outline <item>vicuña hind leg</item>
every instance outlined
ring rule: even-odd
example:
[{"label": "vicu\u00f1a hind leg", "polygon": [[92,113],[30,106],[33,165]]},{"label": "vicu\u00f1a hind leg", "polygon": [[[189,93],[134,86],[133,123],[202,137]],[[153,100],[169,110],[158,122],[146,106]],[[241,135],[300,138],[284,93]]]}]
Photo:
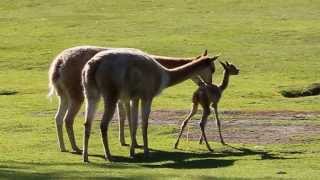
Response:
[{"label": "vicu\u00f1a hind leg", "polygon": [[129,128],[130,130],[131,143],[130,148],[130,155],[132,158],[135,154],[135,148],[139,146],[138,145],[136,139],[136,134],[138,119],[138,113],[139,101],[138,99],[135,99],[131,100],[131,105],[129,101],[126,106],[127,111],[127,115],[130,126]]},{"label": "vicu\u00f1a hind leg", "polygon": [[121,146],[126,146],[127,144],[125,142],[125,138],[124,131],[125,125],[126,113],[125,108],[123,102],[119,101],[117,105],[118,112],[119,128],[119,139]]},{"label": "vicu\u00f1a hind leg", "polygon": [[88,147],[89,139],[91,131],[92,122],[94,118],[95,113],[99,99],[99,97],[97,96],[88,96],[86,102],[86,108],[85,121],[84,126],[85,126],[83,142],[83,161],[85,162],[89,162],[88,157]]},{"label": "vicu\u00f1a hind leg", "polygon": [[105,105],[104,106],[104,112],[102,120],[100,126],[101,134],[105,152],[105,158],[110,161],[112,161],[112,159],[109,147],[108,140],[108,129],[110,121],[111,121],[116,108],[117,102],[117,96],[108,96],[104,98]]},{"label": "vicu\u00f1a hind leg", "polygon": [[149,156],[148,139],[147,131],[148,129],[148,121],[151,109],[152,99],[142,99],[141,102],[141,108],[142,126],[142,131],[144,147],[144,156],[147,157]]},{"label": "vicu\u00f1a hind leg", "polygon": [[183,122],[181,126],[181,129],[179,135],[175,144],[174,148],[177,149],[179,142],[180,139],[183,133],[184,129],[186,126],[188,122],[194,115],[195,114],[196,114],[198,107],[198,103],[193,103],[191,110],[189,114]]},{"label": "vicu\u00f1a hind leg", "polygon": [[220,141],[223,145],[227,145],[226,144],[224,141],[221,131],[221,125],[220,120],[218,116],[218,107],[216,106],[215,105],[214,109],[216,117],[217,124],[219,132],[220,140]]},{"label": "vicu\u00f1a hind leg", "polygon": [[65,143],[64,144],[63,133],[63,119],[67,111],[68,106],[68,102],[67,98],[64,94],[60,93],[58,97],[59,97],[59,105],[58,110],[55,116],[56,126],[57,136],[59,147],[61,152],[66,152]]},{"label": "vicu\u00f1a hind leg", "polygon": [[200,125],[202,136],[205,142],[208,149],[208,150],[212,152],[213,151],[210,146],[207,140],[207,138],[205,132],[205,125],[207,121],[208,117],[210,113],[210,108],[204,108],[203,115],[201,120]]},{"label": "vicu\u00f1a hind leg", "polygon": [[83,101],[83,99],[77,100],[73,100],[71,99],[69,100],[68,111],[65,117],[65,122],[66,128],[68,135],[73,151],[73,152],[81,154],[82,151],[80,150],[76,144],[76,140],[75,139],[73,126],[76,114],[77,114],[80,109],[81,105]]},{"label": "vicu\u00f1a hind leg", "polygon": [[136,134],[138,123],[138,117],[139,103],[139,99],[134,99],[132,100],[132,104],[131,119],[132,117],[131,121],[131,125],[130,129],[132,132],[133,137],[132,137],[133,139],[132,140],[133,144],[136,148],[139,147],[139,146],[136,139]]}]

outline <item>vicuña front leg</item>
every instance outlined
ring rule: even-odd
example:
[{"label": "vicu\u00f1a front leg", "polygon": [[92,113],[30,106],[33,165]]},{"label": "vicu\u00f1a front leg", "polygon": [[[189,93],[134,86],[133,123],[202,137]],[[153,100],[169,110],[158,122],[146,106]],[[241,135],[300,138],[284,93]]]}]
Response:
[{"label": "vicu\u00f1a front leg", "polygon": [[216,106],[215,105],[214,109],[216,117],[217,124],[219,132],[220,140],[223,145],[227,145],[226,144],[223,139],[223,137],[221,131],[221,125],[218,115],[218,107]]},{"label": "vicu\u00f1a front leg", "polygon": [[207,140],[207,138],[205,132],[205,125],[207,121],[207,119],[210,113],[210,108],[205,108],[203,112],[203,115],[201,120],[200,125],[202,136],[205,142],[208,149],[208,150],[212,152],[213,151],[210,146]]},{"label": "vicu\u00f1a front leg", "polygon": [[182,135],[185,127],[186,127],[188,122],[194,115],[195,114],[196,114],[198,107],[198,103],[193,103],[191,110],[189,114],[183,122],[181,126],[181,129],[179,135],[175,144],[174,148],[177,149],[178,147],[179,142]]}]

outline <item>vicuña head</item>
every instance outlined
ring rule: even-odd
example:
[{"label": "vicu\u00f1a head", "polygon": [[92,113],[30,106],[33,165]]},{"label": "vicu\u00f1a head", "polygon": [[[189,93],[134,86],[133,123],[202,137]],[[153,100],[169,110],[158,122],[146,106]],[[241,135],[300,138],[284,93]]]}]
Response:
[{"label": "vicu\u00f1a head", "polygon": [[220,63],[223,67],[225,71],[229,73],[229,75],[238,75],[240,70],[234,65],[231,63],[231,65],[228,61],[224,61],[226,62],[224,63],[220,61],[219,61]]}]

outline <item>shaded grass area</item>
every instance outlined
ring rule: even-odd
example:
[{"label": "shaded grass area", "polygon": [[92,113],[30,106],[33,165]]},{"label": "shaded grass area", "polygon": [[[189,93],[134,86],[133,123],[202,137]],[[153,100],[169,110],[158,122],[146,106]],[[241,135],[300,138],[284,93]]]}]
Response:
[{"label": "shaded grass area", "polygon": [[294,87],[282,90],[280,92],[284,97],[293,98],[300,97],[311,96],[320,95],[320,83],[313,83],[313,84],[303,87]]},{"label": "shaded grass area", "polygon": [[4,90],[0,89],[0,95],[14,95],[18,93],[17,91],[11,90]]}]

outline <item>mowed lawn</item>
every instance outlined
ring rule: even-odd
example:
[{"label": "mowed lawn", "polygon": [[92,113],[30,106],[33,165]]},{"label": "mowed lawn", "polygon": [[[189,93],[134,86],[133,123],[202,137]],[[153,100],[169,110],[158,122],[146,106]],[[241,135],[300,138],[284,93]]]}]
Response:
[{"label": "mowed lawn", "polygon": [[[199,56],[206,48],[211,55],[221,53],[220,60],[232,62],[240,68],[240,76],[233,76],[220,104],[220,109],[224,111],[301,111],[308,112],[320,110],[320,96],[287,99],[281,96],[279,91],[288,87],[303,86],[320,81],[320,2],[309,0],[290,0],[286,1],[266,0],[217,0],[213,1],[175,0],[161,0],[157,1],[147,0],[134,1],[124,0],[115,1],[91,0],[0,0],[0,179],[87,178],[142,179],[269,179],[320,179],[320,134],[310,141],[292,144],[230,144],[240,150],[221,145],[217,142],[211,142],[215,152],[207,153],[206,148],[195,141],[183,142],[180,150],[172,149],[179,126],[151,124],[149,130],[150,146],[153,150],[149,159],[140,158],[142,151],[138,150],[138,159],[129,159],[129,147],[119,147],[116,123],[110,127],[111,153],[116,156],[116,162],[107,162],[102,159],[103,152],[98,121],[94,122],[89,148],[91,164],[84,164],[80,155],[59,152],[56,140],[54,117],[57,106],[57,100],[54,96],[51,101],[46,98],[48,81],[47,72],[52,59],[63,49],[79,45],[94,45],[114,47],[135,47],[154,54],[173,56]],[[191,108],[191,96],[196,87],[190,80],[186,82],[166,90],[153,102],[153,110],[158,109],[178,110]],[[75,122],[75,130],[78,144],[82,146],[83,120],[83,109]],[[222,72],[220,64],[216,63],[217,70],[214,76],[214,82],[220,83]],[[315,118],[312,123],[319,124],[320,118]],[[66,136],[67,149],[71,149]],[[141,142],[140,133],[138,138]]]}]

